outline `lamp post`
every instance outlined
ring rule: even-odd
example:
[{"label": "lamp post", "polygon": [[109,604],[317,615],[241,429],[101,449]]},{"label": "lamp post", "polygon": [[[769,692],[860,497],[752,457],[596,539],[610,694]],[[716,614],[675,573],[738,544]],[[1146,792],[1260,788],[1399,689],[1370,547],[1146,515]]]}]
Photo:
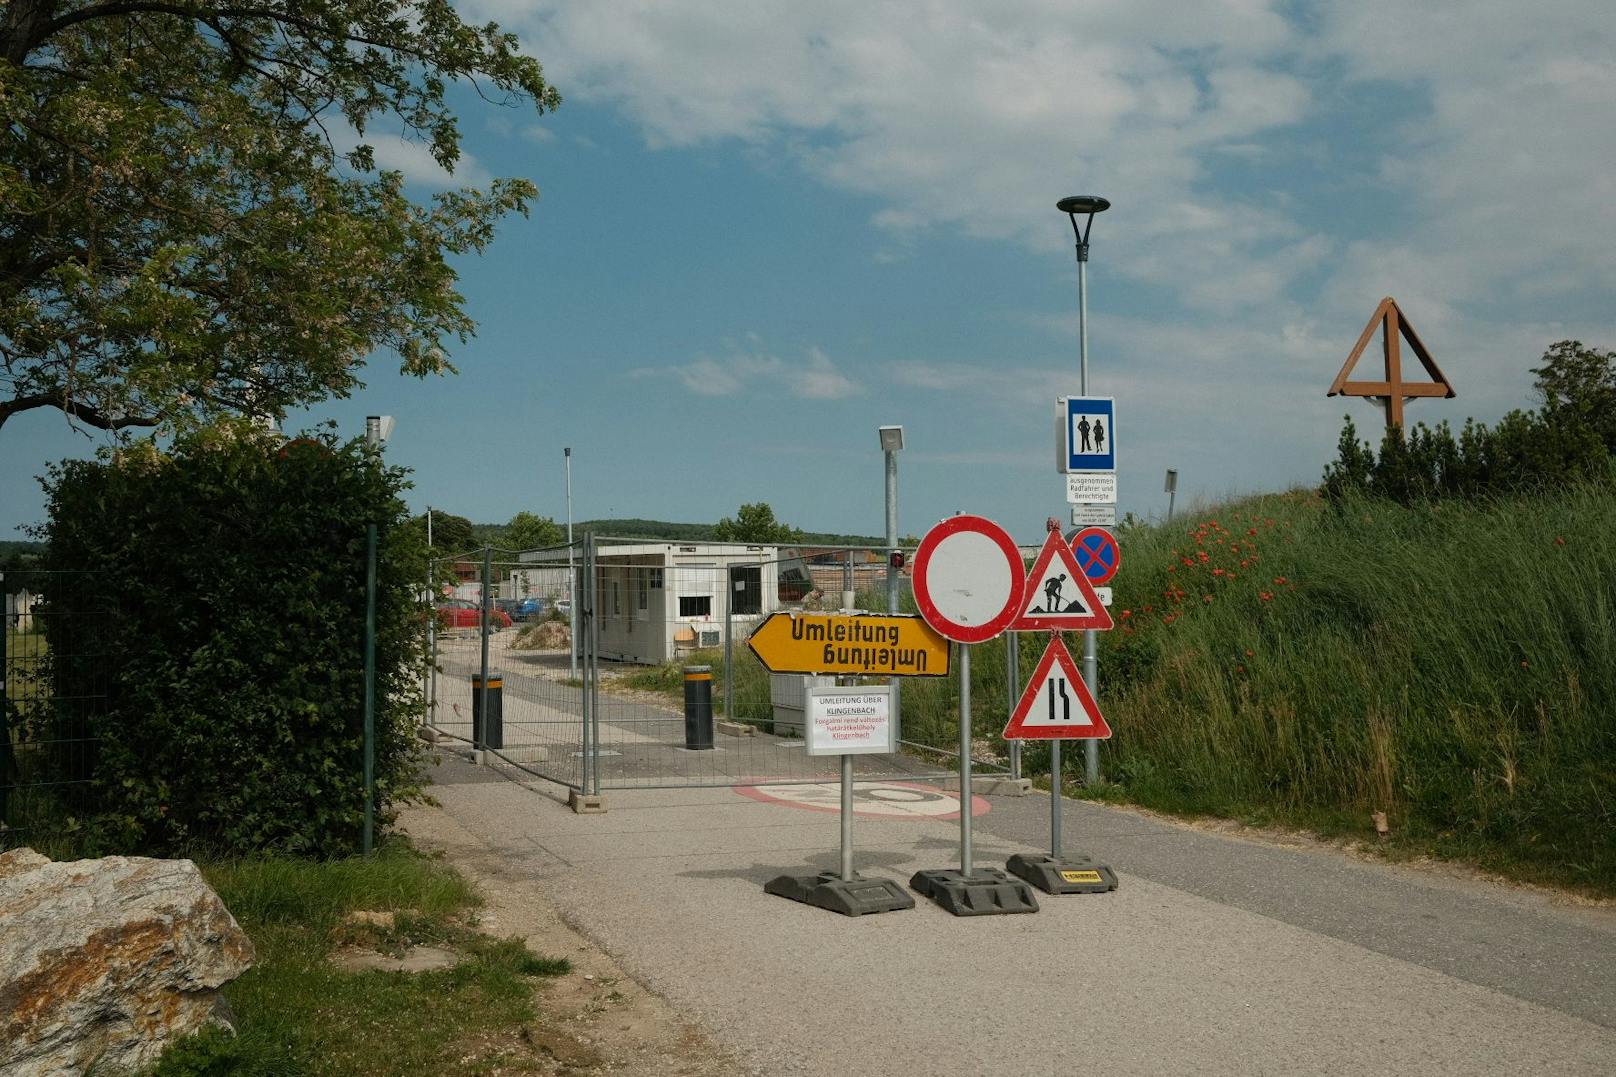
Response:
[{"label": "lamp post", "polygon": [[1172,521],[1178,473],[1176,469],[1167,469],[1165,480],[1164,492],[1168,494],[1169,500],[1167,512],[1167,523]]},{"label": "lamp post", "polygon": [[[887,552],[886,580],[887,612],[894,615],[899,612],[899,553],[897,535],[897,455],[904,447],[904,434],[902,425],[885,425],[878,428],[879,443],[884,455],[885,469],[885,529]],[[892,694],[891,706],[895,722],[901,722],[900,683],[898,677],[889,678]]]},{"label": "lamp post", "polygon": [[[1057,204],[1058,211],[1068,215],[1076,238],[1076,255],[1078,267],[1080,378],[1080,394],[1088,395],[1088,351],[1086,287],[1089,241],[1094,215],[1110,208],[1109,200],[1095,195],[1075,195],[1061,199]],[[1084,636],[1083,676],[1091,694],[1097,693],[1097,638],[1094,630],[1086,630]],[[1085,782],[1092,787],[1098,783],[1099,773],[1097,741],[1085,740]],[[1052,796],[1059,796],[1059,740],[1052,740],[1052,772],[1055,785]],[[1078,219],[1080,215],[1086,215],[1081,227]]]},{"label": "lamp post", "polygon": [[566,486],[567,537],[569,574],[568,581],[569,625],[569,675],[574,680],[578,679],[576,622],[578,599],[575,583],[572,512],[571,455],[571,447],[564,447]]},{"label": "lamp post", "polygon": [[[375,774],[374,743],[375,714],[376,620],[377,564],[378,530],[374,521],[367,525],[367,566],[364,677],[363,782],[365,799],[362,844],[363,852],[369,855],[374,846]],[[378,456],[395,426],[392,416],[366,416],[366,447],[368,453]]]},{"label": "lamp post", "polygon": [[878,427],[879,442],[885,458],[885,523],[888,560],[886,577],[888,614],[896,614],[899,610],[898,588],[897,507],[897,455],[904,447],[904,434],[902,425],[889,425]]}]

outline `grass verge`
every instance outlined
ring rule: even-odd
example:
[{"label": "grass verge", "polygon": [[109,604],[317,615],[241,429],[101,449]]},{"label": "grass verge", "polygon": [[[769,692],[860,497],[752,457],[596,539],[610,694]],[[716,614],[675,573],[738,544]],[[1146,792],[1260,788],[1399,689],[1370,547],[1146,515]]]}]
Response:
[{"label": "grass verge", "polygon": [[[373,857],[323,861],[271,858],[206,863],[202,870],[258,948],[256,966],[225,991],[236,1014],[237,1037],[207,1030],[170,1049],[149,1077],[258,1077],[434,1075],[544,1072],[544,1057],[532,1044],[534,977],[564,974],[569,963],[535,956],[518,939],[498,940],[475,931],[476,894],[470,883],[444,861],[423,855],[399,839],[384,844]],[[395,955],[418,943],[453,949],[462,957],[452,968],[418,973],[342,970],[330,959],[343,946],[360,945]],[[393,913],[392,927],[351,924],[347,914],[360,910]]]}]

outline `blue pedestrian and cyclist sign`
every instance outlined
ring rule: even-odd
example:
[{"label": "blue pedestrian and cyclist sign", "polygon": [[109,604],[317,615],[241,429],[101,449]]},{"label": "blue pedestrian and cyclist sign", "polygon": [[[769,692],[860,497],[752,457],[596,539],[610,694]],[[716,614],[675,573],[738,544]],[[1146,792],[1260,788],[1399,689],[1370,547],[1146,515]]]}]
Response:
[{"label": "blue pedestrian and cyclist sign", "polygon": [[1114,402],[1112,397],[1077,397],[1060,398],[1062,425],[1062,471],[1066,473],[1085,472],[1107,472],[1116,470]]}]

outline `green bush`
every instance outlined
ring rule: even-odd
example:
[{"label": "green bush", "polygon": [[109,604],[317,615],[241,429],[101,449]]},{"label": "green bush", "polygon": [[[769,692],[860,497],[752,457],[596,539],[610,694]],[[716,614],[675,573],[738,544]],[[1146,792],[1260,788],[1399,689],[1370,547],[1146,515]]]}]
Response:
[{"label": "green bush", "polygon": [[[290,440],[244,426],[225,426],[183,438],[166,454],[146,442],[96,461],[71,461],[53,468],[44,483],[49,499],[47,568],[74,569],[48,598],[52,610],[112,609],[106,617],[46,617],[56,698],[68,702],[45,713],[28,735],[47,741],[91,737],[94,744],[57,767],[68,810],[90,849],[165,852],[197,847],[228,854],[267,849],[332,856],[353,849],[360,840],[364,810],[362,768],[367,523],[379,525],[375,749],[378,820],[389,819],[388,806],[417,792],[419,751],[411,726],[418,711],[426,616],[418,591],[427,566],[424,544],[405,524],[404,471],[386,467],[356,441],[340,445],[330,434]],[[106,707],[76,712],[69,703],[90,685],[107,693]],[[93,663],[74,659],[81,654],[110,655]]]},{"label": "green bush", "polygon": [[1532,411],[1511,410],[1493,428],[1469,419],[1457,437],[1445,421],[1433,429],[1419,423],[1406,433],[1388,428],[1377,456],[1368,443],[1360,442],[1353,422],[1347,417],[1339,442],[1337,460],[1325,469],[1324,492],[1334,500],[1360,495],[1388,498],[1405,504],[1442,497],[1471,498],[1558,488],[1581,483],[1611,483],[1616,449],[1616,353],[1587,348],[1577,341],[1560,341],[1546,351],[1534,385],[1543,407]]}]

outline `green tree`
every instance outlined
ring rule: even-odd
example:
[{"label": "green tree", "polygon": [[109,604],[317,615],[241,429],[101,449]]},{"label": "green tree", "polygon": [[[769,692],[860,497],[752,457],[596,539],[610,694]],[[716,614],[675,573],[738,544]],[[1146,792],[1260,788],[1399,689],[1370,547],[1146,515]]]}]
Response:
[{"label": "green tree", "polygon": [[451,171],[460,154],[456,120],[444,101],[449,84],[472,82],[484,96],[546,111],[560,103],[535,60],[520,54],[514,34],[463,23],[448,0],[260,0],[238,5],[181,0],[9,0],[0,16],[0,109],[5,149],[0,158],[0,422],[26,410],[53,406],[94,427],[187,426],[232,414],[267,416],[354,390],[365,355],[391,349],[412,376],[453,371],[446,347],[473,332],[449,259],[484,249],[500,216],[525,209],[537,190],[525,178],[439,194],[425,205],[408,199],[400,173],[379,169],[365,134],[373,124],[400,129]]},{"label": "green tree", "polygon": [[1597,433],[1609,451],[1616,454],[1616,352],[1586,347],[1580,341],[1566,340],[1550,345],[1543,357],[1543,365],[1532,370],[1536,377],[1534,387],[1543,401],[1546,416],[1560,424],[1580,424]]},{"label": "green tree", "polygon": [[521,510],[505,525],[502,545],[509,550],[529,550],[560,545],[564,542],[564,531],[554,520]]},{"label": "green tree", "polygon": [[802,531],[777,520],[769,503],[748,503],[741,505],[734,518],[725,517],[714,527],[714,538],[720,541],[758,543],[792,543],[802,541]]},{"label": "green tree", "polygon": [[[467,552],[476,545],[471,521],[467,518],[439,510],[432,510],[431,551],[435,557]],[[424,538],[427,530],[426,514],[411,518],[409,526]]]}]

